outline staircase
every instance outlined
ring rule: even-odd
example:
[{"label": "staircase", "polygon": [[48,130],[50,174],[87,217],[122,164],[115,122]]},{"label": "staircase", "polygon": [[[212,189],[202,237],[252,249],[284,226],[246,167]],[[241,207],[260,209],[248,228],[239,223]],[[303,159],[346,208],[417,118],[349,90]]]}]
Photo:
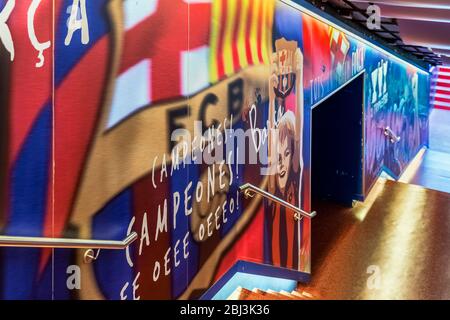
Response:
[{"label": "staircase", "polygon": [[230,296],[227,300],[289,300],[314,300],[319,297],[306,291],[299,289],[291,292],[283,291],[278,292],[271,290],[264,291],[256,288],[257,289],[250,290],[240,287],[238,287]]},{"label": "staircase", "polygon": [[440,67],[435,67],[432,73],[431,88],[430,96],[431,102],[430,100],[431,105],[435,108],[440,109],[450,110],[450,66],[438,66]]}]

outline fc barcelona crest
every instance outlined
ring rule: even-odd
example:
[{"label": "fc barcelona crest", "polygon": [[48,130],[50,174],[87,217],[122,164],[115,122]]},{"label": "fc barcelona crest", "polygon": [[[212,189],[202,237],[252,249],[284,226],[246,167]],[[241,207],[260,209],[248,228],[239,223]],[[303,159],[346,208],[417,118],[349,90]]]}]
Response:
[{"label": "fc barcelona crest", "polygon": [[291,92],[295,86],[296,80],[295,67],[296,63],[295,58],[295,53],[298,46],[296,41],[288,41],[284,39],[277,40],[275,44],[276,48],[277,61],[278,75],[278,86],[274,88],[277,98],[285,99]]}]

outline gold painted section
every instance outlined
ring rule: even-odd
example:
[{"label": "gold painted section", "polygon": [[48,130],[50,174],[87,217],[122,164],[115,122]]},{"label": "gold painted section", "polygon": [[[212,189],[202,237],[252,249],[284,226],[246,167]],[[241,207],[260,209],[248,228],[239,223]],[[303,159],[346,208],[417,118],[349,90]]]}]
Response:
[{"label": "gold painted section", "polygon": [[221,14],[221,1],[213,1],[212,6],[212,16],[210,30],[211,34],[210,39],[210,66],[209,75],[211,83],[215,83],[219,80],[218,77],[218,69],[217,56],[218,52],[220,28]]},{"label": "gold painted section", "polygon": [[[187,101],[183,100],[158,106],[153,106],[142,111],[114,130],[106,134],[99,130],[91,149],[77,196],[73,213],[71,217],[71,223],[75,225],[83,225],[115,195],[140,178],[151,173],[152,163],[156,160],[156,168],[160,167],[164,154],[169,159],[171,153],[169,144],[170,138],[167,119],[169,111],[184,105]],[[191,111],[191,117],[184,119],[185,128],[194,136],[194,121],[199,119],[201,103],[206,94],[213,92],[218,97],[219,105],[215,108],[211,108],[205,117],[208,124],[213,119],[225,120],[229,117],[227,108],[228,100],[228,87],[230,83],[238,79],[242,79],[244,83],[244,96],[248,96],[258,88],[264,88],[269,77],[269,68],[263,65],[251,67],[228,79],[198,94],[190,99]],[[160,139],[148,139],[157,135]],[[100,189],[99,181],[103,182]],[[237,117],[232,121],[239,121]],[[100,121],[104,123],[105,117]],[[165,136],[160,135],[165,132]],[[146,148],[142,148],[145,144]]]},{"label": "gold painted section", "polygon": [[250,8],[250,5],[249,0],[242,0],[241,4],[241,14],[240,19],[241,23],[239,25],[238,37],[237,46],[239,54],[239,61],[240,65],[243,69],[247,67],[249,63],[247,59],[246,44],[247,31],[246,29],[248,17],[248,12]]},{"label": "gold painted section", "polygon": [[252,21],[250,29],[250,42],[251,52],[252,58],[254,63],[258,63],[256,62],[259,61],[258,52],[258,30],[259,26],[258,13],[260,9],[260,5],[263,4],[259,1],[254,1],[251,3],[251,7],[252,6],[250,10],[254,13],[251,17]]},{"label": "gold painted section", "polygon": [[312,227],[312,282],[307,286],[301,286],[302,290],[318,292],[322,299],[450,299],[450,194],[435,191],[416,186],[390,181],[380,180],[375,184],[376,199],[357,204],[354,208],[344,208],[337,205],[320,203],[313,205],[320,213],[314,220]]},{"label": "gold painted section", "polygon": [[225,32],[223,43],[223,52],[220,53],[223,58],[226,76],[232,76],[234,72],[233,47],[234,46],[233,39],[234,26],[236,22],[236,18],[237,4],[235,1],[229,1],[227,7],[227,11],[226,15],[227,17],[224,28]]}]

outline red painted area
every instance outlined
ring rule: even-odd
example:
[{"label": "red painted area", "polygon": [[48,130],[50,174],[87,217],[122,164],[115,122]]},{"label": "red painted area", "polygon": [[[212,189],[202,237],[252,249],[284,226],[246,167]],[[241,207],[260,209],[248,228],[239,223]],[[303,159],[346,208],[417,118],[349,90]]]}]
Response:
[{"label": "red painted area", "polygon": [[450,103],[450,98],[437,97],[434,98],[435,100],[436,101],[447,103]]},{"label": "red painted area", "polygon": [[[32,1],[28,0],[17,1],[8,20],[8,24],[13,41],[15,54],[14,59],[10,66],[9,106],[10,118],[10,143],[9,168],[14,163],[38,115],[46,104],[52,103],[52,83],[53,57],[51,47],[43,52],[44,62],[43,67],[37,68],[35,64],[39,63],[38,52],[33,46],[28,36],[27,13]],[[42,2],[37,9],[34,18],[34,26],[36,37],[40,42],[53,41],[52,20],[47,18],[53,15],[52,2]],[[51,217],[53,213],[51,204],[53,199],[51,191],[53,187],[51,165],[49,162],[49,172],[47,201],[47,217]],[[51,254],[51,250],[43,251],[47,258]],[[45,265],[46,258],[41,265],[41,271]]]},{"label": "red painted area", "polygon": [[442,82],[438,80],[436,84],[438,86],[449,88],[450,88],[450,83],[448,83]]},{"label": "red painted area", "polygon": [[322,82],[326,81],[330,77],[331,67],[331,54],[329,42],[329,27],[325,24],[307,15],[303,15],[302,18],[303,29],[304,63],[304,87],[308,89],[311,85],[310,81],[320,77],[319,81]]},{"label": "red painted area", "polygon": [[438,105],[434,105],[434,108],[439,109],[446,110],[450,110],[450,107],[442,106]]},{"label": "red painted area", "polygon": [[439,74],[439,77],[438,75],[439,80],[450,80],[450,76]]},{"label": "red painted area", "polygon": [[[52,52],[51,48],[44,51],[45,63],[41,68],[36,68],[36,63],[39,62],[38,53],[31,43],[28,35],[27,14],[29,8],[32,0],[21,0],[16,2],[15,6],[8,20],[8,25],[14,42],[15,56],[10,68],[10,103],[9,107],[10,113],[10,150],[9,165],[11,166],[16,159],[22,145],[31,128],[35,121],[38,114],[42,109],[45,104],[51,102],[52,88]],[[34,20],[34,25],[36,36],[42,43],[52,39],[52,19],[48,19],[52,14],[52,1],[44,1],[39,6],[36,12]]]},{"label": "red painted area", "polygon": [[248,227],[223,258],[217,270],[214,281],[216,281],[226,273],[238,260],[242,260],[261,263],[264,261],[263,242],[264,214],[264,208],[262,204],[252,221]]},{"label": "red painted area", "polygon": [[[154,265],[155,261],[164,261],[164,256],[168,247],[170,246],[170,233],[166,232],[159,233],[157,242],[155,242],[155,234],[157,218],[158,206],[163,204],[167,194],[171,191],[167,182],[158,185],[157,190],[152,186],[151,174],[137,182],[133,187],[134,215],[136,219],[133,229],[140,235],[142,234],[142,228],[145,212],[147,215],[147,222],[150,242],[148,246],[144,240],[142,243],[142,250],[140,255],[139,252],[142,239],[138,240],[134,246],[134,269],[140,272],[139,280],[140,286],[138,293],[142,299],[167,299],[171,298],[171,276],[164,276],[164,265],[159,278],[156,283],[153,278]],[[159,176],[159,172],[155,172],[156,176]]]},{"label": "red painted area", "polygon": [[[255,2],[253,0],[250,4],[247,14],[246,25],[246,35],[251,35],[250,34],[252,23],[252,19],[254,15],[253,16]],[[250,36],[245,37],[245,43],[246,51],[247,61],[249,65],[253,65],[255,62],[251,53],[252,52],[251,47],[251,40]]]},{"label": "red painted area", "polygon": [[[232,48],[233,62],[234,70],[237,70],[236,71],[240,69],[240,63],[238,49],[238,45],[233,45]],[[238,42],[239,29],[240,21],[239,19],[236,19],[234,24],[233,27],[233,36],[232,43],[237,44]],[[242,0],[236,0],[237,3],[236,8],[236,17],[240,17],[241,16],[242,4]]]},{"label": "red painted area", "polygon": [[[220,22],[220,29],[219,38],[217,39],[218,43],[217,48],[217,57],[216,55],[219,79],[221,79],[225,74],[225,60],[223,52],[225,32],[225,28],[227,21],[227,1],[222,1],[220,2],[221,6],[221,14],[219,24]],[[216,17],[212,18],[216,20]],[[218,21],[214,21],[215,24]]]},{"label": "red painted area", "polygon": [[448,95],[450,98],[450,91],[442,90],[436,90],[435,93],[436,94]]},{"label": "red painted area", "polygon": [[[262,30],[264,26],[258,28],[257,37],[257,53],[259,61],[259,62],[263,62],[262,51],[262,45],[263,41],[262,36]],[[261,2],[258,13],[257,15],[254,15],[255,18],[256,16],[258,20],[258,26],[261,26],[261,22],[264,21],[263,18],[263,5]]]}]

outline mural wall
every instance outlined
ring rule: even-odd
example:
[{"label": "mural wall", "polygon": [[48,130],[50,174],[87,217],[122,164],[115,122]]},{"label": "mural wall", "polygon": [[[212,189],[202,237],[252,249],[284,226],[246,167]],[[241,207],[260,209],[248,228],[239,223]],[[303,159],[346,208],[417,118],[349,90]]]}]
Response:
[{"label": "mural wall", "polygon": [[[372,53],[367,58],[365,94],[366,116],[366,193],[369,189],[382,169],[395,178],[398,178],[422,146],[428,144],[429,89],[429,75],[402,64],[393,63],[386,56],[381,59]],[[399,137],[400,141],[394,143],[385,137],[383,129],[387,127],[391,128]]]},{"label": "mural wall", "polygon": [[[311,107],[365,69],[365,184],[367,192],[383,166],[398,175],[427,139],[428,75],[388,56],[338,30],[303,13],[290,2],[271,0],[19,0],[0,0],[0,122],[1,126],[0,185],[0,232],[5,235],[104,239],[122,239],[133,231],[139,234],[138,240],[126,250],[112,251],[102,250],[97,261],[85,265],[82,250],[4,248],[0,250],[0,298],[7,299],[161,299],[198,297],[240,259],[301,272],[310,273],[310,220],[293,220],[293,212],[257,197],[246,199],[237,190],[243,183],[252,183],[305,210],[310,212],[310,127]],[[387,124],[402,136],[401,142],[392,146],[381,133]]]}]

